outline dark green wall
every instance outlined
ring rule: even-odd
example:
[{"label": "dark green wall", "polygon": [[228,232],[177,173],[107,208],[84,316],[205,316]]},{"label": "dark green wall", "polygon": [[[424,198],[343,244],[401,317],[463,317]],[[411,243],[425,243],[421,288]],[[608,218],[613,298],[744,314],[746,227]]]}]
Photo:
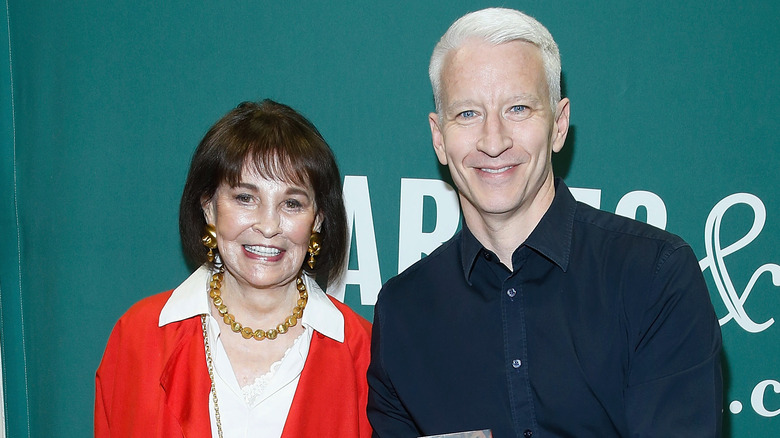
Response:
[{"label": "dark green wall", "polygon": [[[426,69],[432,46],[453,20],[469,11],[497,4],[483,1],[309,2],[232,1],[228,2],[140,1],[135,2],[10,0],[0,39],[0,243],[0,311],[8,437],[90,436],[95,372],[112,325],[128,306],[142,297],[176,286],[190,272],[181,255],[177,227],[178,200],[192,151],[209,126],[240,101],[270,97],[299,109],[318,126],[337,154],[343,175],[367,176],[382,281],[398,273],[400,178],[446,179],[432,154],[427,116],[433,105]],[[780,275],[761,274],[749,295],[743,292],[753,273],[762,265],[780,263],[780,190],[777,112],[780,2],[729,2],[694,0],[662,6],[644,2],[591,2],[501,2],[534,15],[550,29],[562,51],[565,93],[572,99],[572,134],[555,167],[572,187],[601,189],[601,208],[614,212],[621,197],[634,190],[650,191],[662,199],[667,213],[667,229],[689,240],[700,259],[705,259],[705,223],[715,205],[730,194],[753,193],[766,208],[766,224],[750,244],[728,256],[715,278],[706,271],[716,309],[722,318],[729,312],[715,281],[728,276],[748,315],[757,323],[780,318]],[[735,320],[723,324],[728,389],[725,403],[728,437],[759,437],[780,430],[780,416],[761,417],[751,403],[751,393],[762,380],[780,381],[780,322],[751,334]],[[724,247],[740,239],[751,227],[754,210],[739,204],[725,213],[720,235]],[[372,307],[359,305],[359,287],[348,285],[346,301],[368,317]],[[766,410],[780,410],[780,396],[769,387],[762,399]],[[739,414],[728,413],[732,400],[744,405]]]}]

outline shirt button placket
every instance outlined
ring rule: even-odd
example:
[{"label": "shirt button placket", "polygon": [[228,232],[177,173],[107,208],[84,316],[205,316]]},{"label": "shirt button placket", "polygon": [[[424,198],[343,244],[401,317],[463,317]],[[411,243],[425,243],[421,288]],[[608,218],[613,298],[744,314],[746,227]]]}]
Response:
[{"label": "shirt button placket", "polygon": [[[521,367],[522,363],[520,359],[514,359],[512,362],[512,366],[514,369],[518,369]],[[516,295],[516,290],[513,288],[509,288],[506,292],[506,293],[510,299],[515,297]]]}]

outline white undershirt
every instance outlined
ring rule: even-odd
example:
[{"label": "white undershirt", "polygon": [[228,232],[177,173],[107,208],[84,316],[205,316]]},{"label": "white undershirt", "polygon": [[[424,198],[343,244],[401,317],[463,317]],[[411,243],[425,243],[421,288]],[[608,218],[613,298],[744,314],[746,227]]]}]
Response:
[{"label": "white undershirt", "polygon": [[[207,296],[207,287],[211,274],[205,266],[200,268],[175,290],[162,310],[159,322],[160,326],[208,312],[207,327],[214,365],[215,383],[224,438],[245,437],[280,437],[307,357],[312,336],[315,330],[339,342],[344,340],[344,317],[311,278],[303,276],[308,290],[309,298],[301,323],[304,331],[286,353],[280,362],[273,365],[270,373],[262,377],[263,382],[256,382],[255,388],[247,388],[252,395],[248,400],[238,383],[226,352],[220,338],[224,324],[213,317],[209,310],[210,301]],[[213,438],[218,436],[213,400],[210,395],[210,412]]]}]

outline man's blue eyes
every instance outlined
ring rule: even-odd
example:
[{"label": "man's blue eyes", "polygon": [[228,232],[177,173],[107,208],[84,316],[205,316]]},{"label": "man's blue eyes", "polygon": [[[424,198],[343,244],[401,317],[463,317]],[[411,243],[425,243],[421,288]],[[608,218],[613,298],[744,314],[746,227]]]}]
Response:
[{"label": "man's blue eyes", "polygon": [[[509,112],[516,113],[520,113],[528,111],[528,107],[524,105],[517,105],[510,107]],[[472,118],[477,116],[476,111],[472,110],[467,110],[459,113],[459,117],[467,119]]]}]

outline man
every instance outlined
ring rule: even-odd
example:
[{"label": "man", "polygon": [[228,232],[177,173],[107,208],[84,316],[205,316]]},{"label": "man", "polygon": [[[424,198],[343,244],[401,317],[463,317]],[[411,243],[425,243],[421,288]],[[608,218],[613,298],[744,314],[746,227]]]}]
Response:
[{"label": "man", "polygon": [[385,284],[375,308],[368,413],[376,436],[397,438],[491,429],[494,437],[710,437],[720,435],[722,392],[719,326],[694,252],[678,237],[645,224],[600,211],[575,201],[564,182],[552,176],[551,154],[562,149],[569,128],[570,100],[560,98],[560,59],[556,42],[539,22],[519,12],[506,9],[487,9],[466,15],[453,24],[433,51],[430,72],[437,112],[429,116],[434,149],[440,162],[448,167],[459,193],[464,221],[463,229],[433,253]]}]

